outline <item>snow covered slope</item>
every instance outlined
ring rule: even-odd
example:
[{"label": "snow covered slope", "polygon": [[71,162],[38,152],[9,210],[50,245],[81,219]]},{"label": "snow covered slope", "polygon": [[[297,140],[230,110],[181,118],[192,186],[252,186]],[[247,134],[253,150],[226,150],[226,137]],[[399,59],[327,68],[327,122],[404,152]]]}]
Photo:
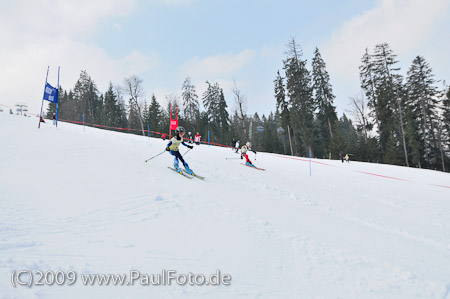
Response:
[{"label": "snow covered slope", "polygon": [[[79,126],[60,122],[57,130],[51,123],[43,124],[39,130],[37,119],[0,113],[0,298],[440,298],[450,298],[450,175],[446,173],[393,166],[353,162],[343,164],[339,161],[313,160],[311,177],[306,159],[263,153],[249,155],[256,165],[268,170],[260,171],[243,166],[240,159],[225,160],[239,156],[229,149],[202,145],[194,147],[185,157],[191,168],[208,180],[187,179],[167,168],[172,165],[173,157],[166,153],[146,163],[143,161],[164,150],[166,142],[156,139]],[[118,286],[85,286],[80,279],[81,274],[128,274],[132,269],[147,274],[157,274],[165,270],[174,270],[180,273],[213,274],[218,270],[231,276],[231,284],[227,286],[196,285],[144,286],[139,284]],[[78,280],[72,286],[12,286],[11,274],[19,270],[76,272]],[[26,282],[26,272],[21,279]]]}]

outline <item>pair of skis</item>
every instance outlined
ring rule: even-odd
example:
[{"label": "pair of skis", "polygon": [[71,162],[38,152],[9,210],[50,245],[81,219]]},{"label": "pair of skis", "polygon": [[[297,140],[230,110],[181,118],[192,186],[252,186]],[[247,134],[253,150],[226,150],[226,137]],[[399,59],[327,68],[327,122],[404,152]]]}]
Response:
[{"label": "pair of skis", "polygon": [[257,166],[250,166],[246,164],[242,163],[241,162],[242,165],[252,168],[263,171],[267,170],[266,169],[255,167]]},{"label": "pair of skis", "polygon": [[189,179],[195,178],[194,177],[199,179],[201,180],[205,180],[205,177],[201,176],[198,175],[194,173],[192,174],[187,173],[184,169],[181,169],[182,172],[181,173],[177,171],[172,167],[168,167],[168,168],[181,175]]}]

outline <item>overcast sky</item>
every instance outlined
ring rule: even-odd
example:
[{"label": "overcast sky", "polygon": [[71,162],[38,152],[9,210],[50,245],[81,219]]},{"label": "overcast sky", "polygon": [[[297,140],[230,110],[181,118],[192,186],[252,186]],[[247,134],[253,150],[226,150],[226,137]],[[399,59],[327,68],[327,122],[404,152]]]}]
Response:
[{"label": "overcast sky", "polygon": [[235,105],[231,89],[235,80],[239,89],[248,99],[248,114],[267,114],[275,110],[273,82],[285,56],[286,45],[292,37],[300,44],[309,69],[315,47],[319,48],[331,78],[339,116],[348,109],[349,97],[360,93],[358,67],[366,47],[371,52],[376,44],[387,42],[398,57],[401,74],[405,75],[414,58],[420,54],[430,64],[438,80],[450,81],[450,0],[321,0],[311,1],[221,0],[95,0],[54,1],[36,0],[0,0],[0,103],[12,107],[18,102],[28,103],[30,112],[39,113],[47,69],[50,65],[49,84],[57,85],[57,67],[61,66],[60,85],[67,90],[73,88],[82,70],[86,70],[96,83],[100,92],[104,94],[110,81],[114,84],[121,84],[126,76],[133,74],[143,78],[147,101],[153,93],[162,104],[166,103],[165,95],[181,93],[181,86],[186,76],[190,76],[200,98],[206,87],[205,81],[216,82],[223,88],[230,112]]}]

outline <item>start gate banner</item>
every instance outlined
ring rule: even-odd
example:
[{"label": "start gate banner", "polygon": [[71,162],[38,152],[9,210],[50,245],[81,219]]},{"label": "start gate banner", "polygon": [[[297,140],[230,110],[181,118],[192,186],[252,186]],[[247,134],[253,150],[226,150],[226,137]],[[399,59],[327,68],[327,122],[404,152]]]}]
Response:
[{"label": "start gate banner", "polygon": [[170,130],[175,130],[178,126],[178,120],[171,119],[170,122]]}]

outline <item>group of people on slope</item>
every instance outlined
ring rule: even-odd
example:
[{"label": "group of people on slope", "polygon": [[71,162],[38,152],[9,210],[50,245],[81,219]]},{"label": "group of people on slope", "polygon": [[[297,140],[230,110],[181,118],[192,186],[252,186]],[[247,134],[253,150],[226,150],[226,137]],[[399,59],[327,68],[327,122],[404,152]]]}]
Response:
[{"label": "group of people on slope", "polygon": [[[190,169],[188,164],[181,155],[179,151],[179,147],[181,144],[191,149],[194,147],[184,142],[183,137],[185,133],[185,129],[181,126],[178,126],[175,131],[175,135],[166,146],[166,151],[169,151],[170,154],[174,156],[174,168],[177,172],[182,173],[179,165],[179,161],[181,161],[185,169],[188,174],[193,174],[193,171]],[[255,167],[250,160],[247,153],[249,150],[255,153],[257,152],[251,149],[251,142],[247,142],[241,149],[241,160],[245,157],[247,166]],[[200,139],[201,137],[198,132],[194,139],[195,144],[200,145]],[[239,140],[236,144],[236,153],[238,152]]]},{"label": "group of people on slope", "polygon": [[339,157],[340,155],[341,162],[344,163],[344,159],[348,164],[349,162],[349,158],[350,160],[349,154],[346,154],[344,157],[343,152],[340,152]]}]

